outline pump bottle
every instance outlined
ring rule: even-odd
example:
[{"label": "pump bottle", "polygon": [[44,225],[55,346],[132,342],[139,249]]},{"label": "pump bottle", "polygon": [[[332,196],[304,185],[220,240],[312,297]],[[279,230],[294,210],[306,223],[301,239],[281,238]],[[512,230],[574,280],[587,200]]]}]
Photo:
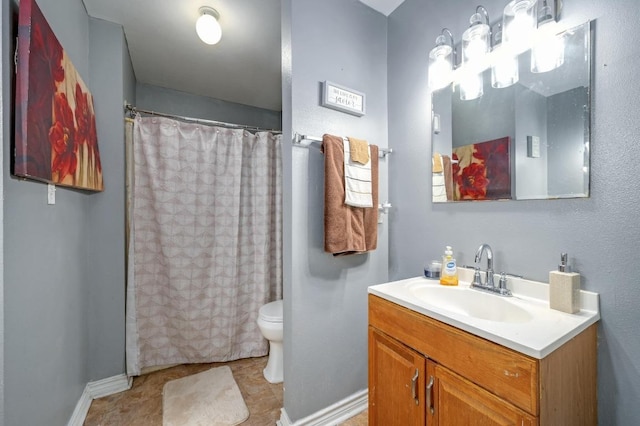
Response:
[{"label": "pump bottle", "polygon": [[440,279],[440,284],[444,285],[453,286],[458,286],[458,274],[456,262],[455,258],[453,256],[453,251],[451,246],[446,246],[445,253],[443,257],[442,269]]}]

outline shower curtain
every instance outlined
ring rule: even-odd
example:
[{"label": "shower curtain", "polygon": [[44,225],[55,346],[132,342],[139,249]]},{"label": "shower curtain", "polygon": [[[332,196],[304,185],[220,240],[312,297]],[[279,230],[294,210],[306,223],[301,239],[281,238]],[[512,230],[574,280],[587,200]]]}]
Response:
[{"label": "shower curtain", "polygon": [[267,355],[268,347],[256,324],[259,307],[282,296],[281,182],[281,137],[267,132],[250,133],[244,130],[188,123],[166,118],[137,116],[133,123],[127,122],[129,165],[128,232],[127,335],[127,370],[129,375],[139,375],[142,368],[170,364],[215,362]]}]

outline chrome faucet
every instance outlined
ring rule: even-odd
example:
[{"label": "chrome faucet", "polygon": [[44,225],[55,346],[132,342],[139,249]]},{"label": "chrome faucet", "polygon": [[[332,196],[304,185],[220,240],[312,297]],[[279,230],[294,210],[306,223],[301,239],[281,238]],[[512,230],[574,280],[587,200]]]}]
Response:
[{"label": "chrome faucet", "polygon": [[489,287],[495,287],[494,281],[493,260],[493,253],[491,248],[488,244],[484,243],[477,250],[475,256],[475,264],[478,266],[482,258],[482,254],[486,251],[487,263],[486,278],[486,282],[482,284],[479,273],[479,269],[476,269],[476,273],[478,280],[476,283],[476,277],[474,277],[474,283],[482,286]]},{"label": "chrome faucet", "polygon": [[[494,281],[493,258],[493,253],[491,248],[488,244],[484,243],[477,250],[475,256],[475,269],[473,281],[470,287],[479,290],[486,291],[504,296],[512,296],[511,292],[507,287],[507,275],[514,276],[510,274],[502,273],[499,281],[499,285],[497,287]],[[484,252],[486,252],[487,261],[486,280],[483,284],[479,265]]]}]

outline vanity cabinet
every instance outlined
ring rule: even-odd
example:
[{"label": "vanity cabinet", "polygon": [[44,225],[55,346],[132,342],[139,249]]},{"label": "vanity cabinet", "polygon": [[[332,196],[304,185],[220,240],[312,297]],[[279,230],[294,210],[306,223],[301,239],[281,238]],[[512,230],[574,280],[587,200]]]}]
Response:
[{"label": "vanity cabinet", "polygon": [[596,324],[592,325],[543,359],[536,359],[471,334],[376,296],[369,294],[369,426],[473,425],[581,425],[597,425],[596,400]]}]

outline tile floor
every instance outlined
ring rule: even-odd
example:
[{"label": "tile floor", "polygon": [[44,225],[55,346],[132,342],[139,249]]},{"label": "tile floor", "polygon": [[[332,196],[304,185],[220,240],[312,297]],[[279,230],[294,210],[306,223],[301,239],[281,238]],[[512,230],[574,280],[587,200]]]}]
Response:
[{"label": "tile floor", "polygon": [[[162,391],[164,384],[168,381],[194,374],[222,365],[229,365],[250,413],[250,417],[241,426],[263,426],[274,425],[280,417],[280,410],[283,405],[283,384],[269,384],[261,374],[267,362],[267,357],[246,359],[225,363],[181,365],[134,378],[133,385],[130,390],[94,400],[84,423],[85,426],[126,426],[131,425],[162,426]],[[366,426],[368,422],[367,413],[364,412],[341,424],[341,426]]]}]

